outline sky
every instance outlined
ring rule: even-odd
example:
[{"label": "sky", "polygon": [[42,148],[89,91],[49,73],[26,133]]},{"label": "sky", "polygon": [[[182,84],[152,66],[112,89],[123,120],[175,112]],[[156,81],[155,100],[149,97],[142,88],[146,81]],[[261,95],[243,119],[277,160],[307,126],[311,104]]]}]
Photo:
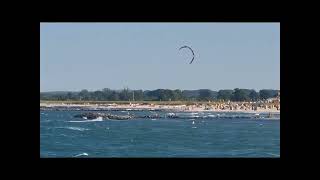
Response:
[{"label": "sky", "polygon": [[[40,23],[40,92],[49,91],[78,91],[85,89],[92,91],[104,88],[119,89],[123,88],[148,90],[161,89],[180,89],[184,90],[207,89],[215,90],[241,88],[260,90],[265,89],[280,89],[280,23]],[[189,46],[194,50],[195,58],[192,64],[188,64],[192,58],[192,53],[187,49],[178,50],[183,45]]]}]

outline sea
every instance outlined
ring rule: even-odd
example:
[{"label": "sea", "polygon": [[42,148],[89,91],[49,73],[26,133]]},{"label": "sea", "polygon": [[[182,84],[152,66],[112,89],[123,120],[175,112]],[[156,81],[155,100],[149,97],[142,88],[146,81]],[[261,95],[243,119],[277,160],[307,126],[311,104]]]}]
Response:
[{"label": "sea", "polygon": [[[254,157],[280,158],[280,114],[274,119],[261,115],[257,118],[252,118],[252,115],[243,113],[193,112],[174,112],[178,115],[185,118],[138,119],[126,120],[103,120],[100,118],[90,120],[74,118],[75,114],[85,113],[81,111],[68,111],[40,110],[40,158],[108,158],[119,157],[168,158],[172,157],[191,158],[211,158]],[[137,112],[121,111],[108,111],[108,113],[123,115],[131,114],[148,115],[156,113],[163,115],[170,112],[163,112],[141,111]]]}]

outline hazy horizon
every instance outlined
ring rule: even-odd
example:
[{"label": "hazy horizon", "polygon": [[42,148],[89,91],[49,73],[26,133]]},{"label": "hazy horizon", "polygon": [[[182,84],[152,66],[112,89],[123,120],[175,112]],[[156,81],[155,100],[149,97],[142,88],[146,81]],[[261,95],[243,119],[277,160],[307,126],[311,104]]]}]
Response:
[{"label": "hazy horizon", "polygon": [[[72,90],[61,90],[45,91],[40,91],[41,93],[46,92],[80,92],[82,90],[88,90],[89,92],[98,91],[102,91],[103,87],[102,89],[92,89],[92,90],[84,88],[85,89],[70,91]],[[131,89],[129,88],[130,91],[134,90],[138,90],[149,91],[158,90],[156,89]],[[186,90],[189,91],[193,91],[200,90],[202,89],[179,89],[182,91]],[[216,90],[210,89],[209,90],[218,92],[220,90],[234,90],[235,88],[231,89],[220,89]],[[264,90],[279,90],[281,89],[277,89],[267,88]],[[112,89],[108,88],[111,90],[120,91],[124,89]],[[254,90],[258,92],[259,91],[264,89],[252,89]],[[248,89],[252,90],[249,88],[238,88],[241,89]],[[168,89],[166,88],[157,88],[160,89]],[[202,88],[205,89],[209,89],[207,88]],[[172,90],[176,90],[174,89],[169,89]]]},{"label": "hazy horizon", "polygon": [[[80,91],[85,88],[90,91],[101,90],[106,87],[115,90],[120,90],[125,87],[136,90],[175,89],[188,90],[209,89],[215,91],[234,88],[259,90],[264,89],[280,90],[280,23],[41,23],[40,28],[40,92],[63,91]],[[195,61],[190,65],[191,56],[190,52],[177,49],[185,45],[191,46],[195,52]]]}]

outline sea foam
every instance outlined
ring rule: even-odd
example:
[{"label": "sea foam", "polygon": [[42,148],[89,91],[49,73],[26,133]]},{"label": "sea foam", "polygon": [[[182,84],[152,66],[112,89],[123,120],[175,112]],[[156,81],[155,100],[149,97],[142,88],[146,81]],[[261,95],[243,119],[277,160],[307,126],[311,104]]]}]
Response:
[{"label": "sea foam", "polygon": [[88,156],[88,154],[87,153],[80,153],[82,154],[78,154],[72,157],[86,156]]},{"label": "sea foam", "polygon": [[92,122],[103,121],[103,118],[102,117],[98,117],[97,119],[88,120],[74,121],[67,121],[70,122]]},{"label": "sea foam", "polygon": [[68,129],[73,130],[82,131],[89,130],[89,129],[78,127],[56,127],[59,128]]}]

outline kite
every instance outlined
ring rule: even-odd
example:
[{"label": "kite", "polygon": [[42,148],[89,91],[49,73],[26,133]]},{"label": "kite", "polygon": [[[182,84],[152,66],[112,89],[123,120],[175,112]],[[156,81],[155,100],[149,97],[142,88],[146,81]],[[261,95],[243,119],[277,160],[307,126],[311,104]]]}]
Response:
[{"label": "kite", "polygon": [[178,49],[180,50],[184,48],[188,48],[190,51],[191,49],[191,51],[193,55],[192,59],[189,64],[191,64],[193,62],[195,55],[194,56],[194,51],[188,46],[183,46]]}]

